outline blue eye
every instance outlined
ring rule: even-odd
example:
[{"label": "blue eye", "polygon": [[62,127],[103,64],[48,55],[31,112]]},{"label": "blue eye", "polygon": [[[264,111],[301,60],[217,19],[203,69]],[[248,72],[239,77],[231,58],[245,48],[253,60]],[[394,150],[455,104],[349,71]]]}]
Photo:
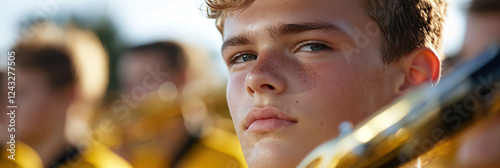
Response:
[{"label": "blue eye", "polygon": [[234,59],[230,62],[235,63],[241,63],[253,60],[256,60],[258,56],[253,54],[239,54],[234,57]]},{"label": "blue eye", "polygon": [[299,51],[306,51],[311,52],[323,50],[327,49],[327,47],[325,45],[321,44],[307,44],[309,45],[305,45],[300,48]]}]

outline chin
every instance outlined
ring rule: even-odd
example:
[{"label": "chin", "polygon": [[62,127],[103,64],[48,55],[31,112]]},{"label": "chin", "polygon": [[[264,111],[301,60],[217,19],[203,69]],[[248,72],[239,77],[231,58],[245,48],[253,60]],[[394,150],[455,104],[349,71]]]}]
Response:
[{"label": "chin", "polygon": [[250,168],[292,168],[297,166],[302,160],[314,147],[308,147],[300,145],[295,145],[298,143],[293,143],[281,140],[273,139],[264,139],[254,144],[253,148],[244,149],[245,157],[247,163]]},{"label": "chin", "polygon": [[278,153],[271,155],[254,153],[256,154],[252,155],[249,159],[248,157],[247,160],[248,167],[253,168],[293,168],[297,166],[299,164],[303,157],[298,158],[290,157],[290,153],[284,154],[280,154]]}]

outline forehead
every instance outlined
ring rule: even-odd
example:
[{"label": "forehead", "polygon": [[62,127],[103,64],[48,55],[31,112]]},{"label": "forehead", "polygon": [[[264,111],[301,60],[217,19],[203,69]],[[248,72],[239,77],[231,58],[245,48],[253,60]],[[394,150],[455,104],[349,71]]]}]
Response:
[{"label": "forehead", "polygon": [[360,0],[290,0],[284,2],[280,0],[258,0],[243,8],[229,13],[224,25],[224,39],[238,34],[247,33],[251,33],[254,31],[260,31],[279,24],[309,23],[314,22],[329,23],[344,29],[347,33],[355,27],[363,28],[367,21],[371,20]]},{"label": "forehead", "polygon": [[[36,69],[32,69],[23,67],[17,69],[17,73],[19,74],[16,85],[17,85],[19,90],[23,90],[29,88],[49,88],[49,84],[48,75],[46,74],[42,71]],[[33,83],[37,83],[34,86]]]},{"label": "forehead", "polygon": [[120,61],[120,69],[121,67],[123,71],[135,71],[129,66],[135,66],[139,67],[143,69],[148,66],[152,67],[161,66],[162,68],[167,66],[169,65],[167,65],[169,61],[161,52],[152,50],[146,50],[148,51],[144,51],[130,52],[124,55],[122,59]]}]

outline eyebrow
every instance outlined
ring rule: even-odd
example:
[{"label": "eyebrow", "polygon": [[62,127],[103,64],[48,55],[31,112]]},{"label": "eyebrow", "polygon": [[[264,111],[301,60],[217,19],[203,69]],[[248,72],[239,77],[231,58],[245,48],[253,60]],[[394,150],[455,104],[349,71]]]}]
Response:
[{"label": "eyebrow", "polygon": [[315,30],[324,31],[334,33],[346,34],[341,28],[335,25],[327,23],[321,22],[307,22],[309,23],[291,24],[282,24],[276,27],[272,27],[268,29],[268,30],[273,38],[276,38],[282,36],[294,34],[298,34],[303,32]]},{"label": "eyebrow", "polygon": [[255,43],[255,38],[254,36],[250,36],[248,33],[244,33],[230,38],[228,40],[224,41],[222,47],[221,46],[221,51],[224,51],[224,49],[230,46],[239,46],[253,44]]},{"label": "eyebrow", "polygon": [[[287,24],[282,24],[268,28],[268,31],[272,38],[276,38],[287,35],[298,34],[303,32],[315,30],[324,31],[331,33],[340,34],[348,34],[337,26],[332,24],[321,22],[305,22],[307,23]],[[245,33],[232,37],[222,43],[221,51],[224,51],[225,48],[233,46],[237,46],[253,44],[255,43],[255,37],[251,36],[247,33]]]}]

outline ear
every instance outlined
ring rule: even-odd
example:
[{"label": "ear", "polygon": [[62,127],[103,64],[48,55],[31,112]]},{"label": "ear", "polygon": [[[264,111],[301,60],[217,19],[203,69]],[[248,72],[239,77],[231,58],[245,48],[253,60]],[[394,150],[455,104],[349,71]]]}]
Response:
[{"label": "ear", "polygon": [[399,87],[399,91],[403,92],[409,88],[427,82],[431,82],[434,86],[439,80],[441,72],[441,62],[437,55],[435,51],[429,48],[422,47],[424,48],[417,48],[397,62],[397,65],[404,74],[404,81]]}]

